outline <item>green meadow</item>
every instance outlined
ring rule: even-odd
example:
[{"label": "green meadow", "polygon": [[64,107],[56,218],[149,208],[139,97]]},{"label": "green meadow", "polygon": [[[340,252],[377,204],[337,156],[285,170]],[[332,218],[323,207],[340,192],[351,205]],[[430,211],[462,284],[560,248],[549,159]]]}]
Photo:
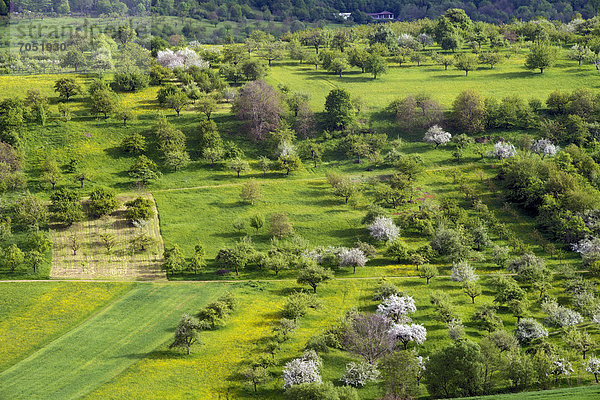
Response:
[{"label": "green meadow", "polygon": [[[335,270],[335,279],[318,287],[319,306],[307,312],[268,370],[271,380],[259,386],[257,394],[239,373],[254,355],[267,355],[265,345],[280,317],[286,295],[302,289],[296,282],[297,271],[285,269],[278,274],[251,266],[240,271],[240,275],[220,272],[215,259],[219,250],[249,236],[258,251],[268,250],[272,243],[268,225],[257,231],[249,226],[249,217],[286,212],[296,232],[314,246],[353,246],[370,238],[362,221],[373,194],[368,182],[388,179],[395,169],[356,163],[338,151],[329,148],[316,168],[306,159],[302,168],[287,175],[280,171],[260,172],[255,161],[260,155],[271,155],[265,143],[250,141],[242,125],[231,113],[231,105],[221,102],[213,116],[223,138],[240,146],[253,169],[238,177],[222,161],[212,165],[201,159],[197,128],[201,116],[192,105],[178,117],[172,110],[160,108],[156,98],[158,87],[152,86],[136,93],[119,94],[121,105],[132,109],[136,117],[124,127],[121,120],[91,117],[87,92],[69,101],[74,118],[66,123],[58,118],[58,99],[53,89],[57,75],[0,76],[0,97],[23,96],[28,89],[37,88],[49,99],[50,117],[44,127],[27,122],[22,143],[28,180],[27,190],[48,201],[50,189],[41,176],[40,164],[50,155],[63,165],[74,159],[89,178],[81,189],[75,175],[68,172],[59,184],[85,196],[96,186],[109,186],[122,195],[151,194],[156,202],[161,235],[167,248],[178,244],[189,259],[198,243],[204,244],[208,265],[198,274],[170,275],[171,282],[24,282],[0,283],[0,399],[251,399],[281,399],[283,395],[281,372],[285,363],[301,354],[308,340],[335,324],[350,309],[373,313],[379,303],[371,299],[380,279],[395,283],[405,295],[415,296],[417,311],[412,318],[427,327],[427,341],[417,349],[426,356],[451,343],[446,325],[435,321],[429,294],[437,290],[449,294],[464,324],[467,338],[478,341],[485,335],[470,318],[478,305],[491,304],[494,298],[488,275],[505,271],[490,261],[491,250],[481,252],[485,259],[474,261],[484,291],[473,306],[459,284],[449,280],[451,262],[437,262],[440,274],[427,285],[414,266],[385,256],[383,246],[378,244],[378,253],[364,268]],[[564,290],[563,270],[580,267],[580,257],[568,251],[551,254],[545,249],[550,240],[537,232],[535,217],[508,203],[496,179],[498,162],[467,151],[461,163],[453,161],[452,146],[435,148],[422,142],[422,132],[404,132],[384,109],[394,99],[425,92],[449,111],[457,94],[468,88],[498,99],[513,95],[544,100],[555,90],[571,91],[583,87],[597,92],[600,77],[593,66],[565,60],[541,74],[524,69],[525,49],[503,54],[510,56],[494,68],[480,67],[465,76],[464,72],[426,62],[422,65],[390,63],[389,71],[375,80],[353,68],[342,77],[287,59],[274,62],[266,80],[274,86],[286,86],[290,91],[308,94],[318,122],[322,121],[325,98],[332,88],[345,88],[368,108],[360,117],[367,120],[375,133],[385,133],[403,154],[421,156],[425,169],[416,179],[414,200],[386,213],[395,219],[426,204],[426,200],[454,199],[472,220],[478,217],[460,183],[475,186],[478,197],[510,231],[510,239],[491,234],[492,243],[508,247],[512,238],[518,238],[557,274],[548,293],[566,305],[570,298]],[[200,332],[200,343],[192,346],[192,355],[168,348],[182,313],[194,313],[229,290],[238,298],[239,306],[220,328]],[[151,126],[161,112],[167,115],[169,122],[184,133],[192,162],[179,172],[163,167]],[[127,171],[135,159],[122,153],[119,147],[122,140],[132,132],[142,133],[149,141],[148,156],[158,162],[163,177],[145,187],[135,186]],[[600,394],[596,386],[562,389],[567,383],[560,380],[559,390],[535,393],[497,394],[489,399],[595,399]],[[337,348],[323,353],[322,379],[338,386],[347,364],[360,358]],[[326,181],[327,172],[337,172],[362,185],[364,192],[346,205]],[[253,206],[240,200],[240,190],[250,177],[260,185],[262,195]],[[1,279],[48,278],[51,262],[49,258],[39,273],[0,271]],[[582,361],[571,354],[575,370],[570,383],[590,384],[594,376],[585,372]],[[429,238],[408,229],[400,234],[410,250],[428,243]],[[374,400],[385,395],[379,386],[371,382],[358,391],[361,399]],[[485,134],[515,140],[526,133],[538,137],[539,131],[494,130]],[[538,293],[527,286],[531,316],[543,320]],[[514,331],[516,319],[505,306],[497,311],[506,331]],[[597,341],[600,337],[598,326],[585,322],[580,325]],[[85,87],[92,79],[82,74],[65,74]],[[549,342],[561,345],[561,330],[551,329]],[[8,193],[3,199],[12,201],[21,194]],[[427,389],[420,385],[420,398],[428,398]],[[236,221],[245,221],[243,229],[233,228]],[[15,234],[15,241],[26,240]]]},{"label": "green meadow", "polygon": [[[274,379],[259,387],[259,392],[255,395],[239,374],[245,361],[253,356],[265,354],[265,343],[271,335],[272,324],[277,321],[286,295],[301,288],[292,281],[250,281],[235,283],[204,283],[136,284],[103,309],[39,350],[28,353],[28,357],[0,373],[2,397],[10,398],[54,398],[122,399],[127,398],[163,399],[194,398],[219,399],[227,395],[231,398],[281,398],[281,370],[284,364],[300,352],[309,338],[320,333],[341,318],[346,310],[353,308],[366,312],[374,312],[377,304],[372,298],[378,279],[339,279],[319,287],[319,306],[299,320],[299,325],[277,355],[275,365],[269,368]],[[445,278],[434,278],[429,286],[418,278],[387,278],[407,294],[415,297],[418,311],[413,316],[413,321],[424,324],[428,331],[427,340],[420,350],[426,354],[450,342],[445,325],[431,319],[433,310],[428,298],[430,292],[440,290],[452,296],[460,316],[464,318],[467,337],[479,341],[482,333],[467,319],[478,305],[492,302],[493,294],[487,290],[473,303],[463,294],[460,285]],[[239,307],[221,328],[200,333],[201,344],[193,345],[190,357],[182,352],[168,349],[172,333],[180,313],[193,313],[225,291],[231,291],[239,299]],[[358,359],[346,352],[333,349],[323,354],[323,378],[337,382],[347,364]],[[382,395],[377,385],[370,384],[359,391],[361,399],[375,399]],[[513,330],[516,320],[509,312],[501,310],[500,315],[506,330]],[[80,286],[90,291],[97,283],[60,283],[67,290],[76,291]],[[578,367],[572,380],[589,383],[591,377]],[[57,303],[65,303],[70,295],[55,293]],[[50,372],[57,369],[64,371],[59,380]],[[539,309],[533,308],[534,317],[542,317]],[[561,339],[557,336],[551,336],[552,343]],[[9,307],[14,307],[14,303],[4,300]],[[590,332],[596,333],[596,329],[589,326]],[[422,385],[422,395],[427,393]]]},{"label": "green meadow", "polygon": [[[0,373],[0,398],[34,398],[61,399],[81,397],[145,357],[157,347],[168,341],[177,322],[183,312],[192,312],[216,297],[223,288],[212,284],[149,284],[136,285],[92,317],[78,324],[72,322],[69,330],[63,328],[61,336],[28,355],[25,359]],[[79,289],[93,295],[96,283],[65,283],[68,292],[63,295],[56,293],[54,299],[57,305],[64,304],[65,309]],[[48,315],[57,318],[61,317],[60,312],[49,310]],[[18,334],[19,325],[17,325],[8,332]],[[44,333],[51,335],[50,325]],[[35,323],[43,330],[44,325]],[[61,371],[59,378],[55,371]]]}]

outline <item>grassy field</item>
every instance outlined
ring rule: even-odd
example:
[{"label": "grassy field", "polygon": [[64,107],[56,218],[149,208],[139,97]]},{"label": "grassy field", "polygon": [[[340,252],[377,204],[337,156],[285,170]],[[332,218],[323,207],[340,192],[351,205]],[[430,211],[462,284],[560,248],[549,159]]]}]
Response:
[{"label": "grassy field", "polygon": [[0,372],[46,345],[56,338],[72,329],[101,309],[128,291],[132,286],[127,283],[95,283],[34,282],[30,283],[0,283],[0,342]]},{"label": "grassy field", "polygon": [[311,94],[311,104],[315,110],[323,110],[326,94],[333,88],[342,87],[350,91],[352,95],[362,97],[370,111],[379,111],[388,105],[392,100],[409,94],[426,93],[448,108],[456,96],[465,89],[474,89],[486,97],[502,98],[508,96],[520,95],[526,99],[537,98],[544,101],[551,92],[557,90],[570,90],[581,87],[595,89],[599,88],[598,75],[593,65],[584,65],[579,67],[576,61],[561,60],[557,65],[541,74],[525,69],[524,65],[526,50],[522,50],[492,69],[482,66],[465,76],[464,72],[452,67],[445,71],[443,66],[435,65],[429,60],[420,66],[410,63],[397,66],[392,63],[387,74],[379,76],[375,81],[370,74],[361,74],[359,70],[351,69],[340,78],[335,74],[307,65],[300,65],[296,62],[280,62],[274,64],[268,79],[273,85],[282,84],[287,85],[291,90]]},{"label": "grassy field", "polygon": [[[158,214],[154,206],[154,216],[147,225],[140,228],[134,227],[124,216],[124,203],[133,199],[133,197],[122,197],[118,199],[120,207],[109,216],[98,219],[88,218],[67,228],[52,230],[52,236],[54,244],[53,263],[51,274],[52,278],[94,279],[98,278],[151,280],[164,278],[164,274],[160,270],[160,264],[162,259],[163,245],[160,233]],[[145,252],[134,252],[130,247],[131,240],[143,231],[156,242]],[[102,243],[100,235],[109,234],[114,238],[114,246],[109,253]],[[73,239],[81,248],[74,254],[72,247]],[[84,209],[86,216],[89,204],[85,202]]]},{"label": "grassy field", "polygon": [[[372,301],[373,291],[378,283],[378,279],[360,279],[356,280],[339,280],[320,286],[318,296],[322,306],[318,310],[310,311],[306,317],[299,319],[299,326],[276,357],[276,365],[270,369],[273,379],[259,387],[259,393],[255,396],[252,389],[239,375],[244,362],[257,355],[264,354],[264,344],[267,337],[271,335],[271,324],[279,318],[285,295],[298,288],[294,282],[246,282],[234,284],[233,291],[240,300],[239,309],[227,321],[225,326],[214,331],[208,331],[201,334],[202,345],[193,347],[191,356],[179,356],[168,350],[166,345],[161,346],[145,358],[86,397],[90,399],[110,399],[133,398],[156,399],[199,398],[207,399],[242,398],[281,399],[283,395],[281,375],[281,369],[286,362],[300,355],[307,340],[312,336],[321,332],[340,318],[347,309],[354,307],[366,312],[375,312],[377,302]],[[423,280],[407,278],[391,279],[406,294],[415,296],[418,311],[413,315],[413,320],[427,327],[427,341],[419,349],[420,354],[426,355],[450,342],[445,325],[431,319],[433,311],[428,296],[433,290],[442,290],[451,296],[465,325],[467,336],[476,341],[483,336],[470,321],[470,316],[478,305],[492,302],[492,292],[487,291],[472,305],[470,299],[462,292],[460,284],[444,279],[434,279],[428,287]],[[324,362],[323,380],[331,380],[337,385],[347,363],[358,359],[348,353],[337,350],[322,354]],[[362,400],[378,399],[382,394],[376,385],[370,384],[358,391]],[[500,314],[506,330],[514,330],[516,319],[506,310],[501,309]],[[577,379],[581,382],[589,382],[592,377],[578,367],[572,379]],[[540,311],[536,308],[533,315],[540,317]],[[425,387],[421,385],[422,395],[426,395]],[[597,332],[593,327],[590,332]]]},{"label": "grassy field", "polygon": [[[182,313],[198,310],[202,305],[214,298],[223,290],[223,286],[215,284],[158,284],[140,283],[111,305],[77,327],[48,344],[25,359],[0,373],[0,399],[31,399],[35,398],[54,399],[77,398],[89,392],[146,356],[169,339]],[[87,284],[91,289],[96,284]],[[53,317],[57,313],[48,313]],[[60,297],[56,303],[60,305]]]},{"label": "grassy field", "polygon": [[[336,280],[319,288],[322,307],[303,318],[291,341],[285,344],[271,371],[273,380],[261,386],[257,396],[239,376],[240,365],[251,355],[262,353],[273,322],[278,319],[285,296],[297,288],[294,270],[278,274],[250,269],[241,271],[240,279],[286,279],[282,281],[222,283],[53,283],[43,288],[36,283],[7,286],[0,299],[3,311],[0,321],[0,398],[75,398],[109,399],[250,398],[281,399],[282,393],[281,369],[286,362],[300,354],[307,340],[336,321],[350,307],[373,313],[372,293],[380,276],[393,277],[406,294],[414,295],[419,309],[413,319],[427,327],[429,339],[420,350],[424,356],[450,342],[445,325],[434,321],[428,294],[434,289],[449,293],[456,305],[470,339],[479,340],[482,334],[470,320],[474,307],[458,285],[445,277],[434,278],[429,287],[423,279],[407,278],[417,273],[413,265],[400,265],[381,254],[354,275],[351,270],[336,271]],[[334,196],[324,178],[327,171],[337,171],[358,182],[391,174],[391,167],[367,171],[367,164],[357,164],[332,151],[326,153],[322,164],[313,169],[307,162],[304,169],[287,177],[276,171],[265,176],[256,169],[238,178],[221,163],[211,166],[200,160],[196,129],[200,116],[191,108],[178,117],[166,109],[170,121],[185,133],[192,163],[177,173],[162,169],[163,177],[146,189],[154,196],[159,213],[152,229],[156,236],[162,235],[166,246],[180,245],[188,258],[199,241],[205,245],[210,266],[199,276],[178,276],[174,279],[234,279],[233,275],[217,276],[213,259],[221,247],[231,245],[248,233],[260,251],[269,248],[268,226],[256,233],[249,227],[238,233],[232,223],[259,213],[267,217],[276,212],[287,212],[297,234],[307,239],[311,245],[353,246],[357,239],[365,240],[368,232],[360,221],[365,214],[369,191],[350,206]],[[426,92],[448,109],[456,95],[466,88],[476,89],[484,96],[504,97],[517,91],[527,99],[534,97],[543,100],[555,89],[598,88],[597,74],[589,64],[579,68],[575,61],[562,61],[542,75],[523,69],[524,50],[492,70],[482,67],[465,77],[463,72],[429,64],[394,66],[376,80],[351,70],[343,78],[286,60],[275,63],[267,80],[274,84],[285,84],[293,91],[310,93],[313,109],[321,112],[327,92],[340,86],[366,101],[373,130],[404,141],[401,152],[422,156],[426,170],[417,178],[415,202],[389,212],[390,217],[420,206],[425,199],[454,198],[475,217],[456,178],[472,185],[495,216],[557,272],[566,264],[578,266],[580,259],[571,253],[556,259],[541,250],[546,238],[533,234],[536,220],[507,204],[494,182],[487,181],[496,175],[495,162],[469,153],[461,164],[452,161],[452,146],[436,149],[422,142],[422,132],[400,132],[392,118],[381,111],[393,99],[413,93]],[[140,132],[150,139],[149,157],[161,163],[150,128],[158,112],[155,86],[137,93],[120,95],[123,104],[133,108],[138,117],[125,128],[121,121],[91,118],[87,101],[82,95],[69,102],[75,117],[65,124],[53,116],[44,127],[28,123],[23,140],[30,190],[47,199],[49,185],[39,179],[38,165],[46,156],[55,156],[62,165],[75,158],[91,180],[80,193],[84,197],[96,184],[115,187],[122,196],[134,196],[135,188],[126,171],[134,160],[119,151],[120,141],[131,132]],[[108,257],[96,241],[108,221],[79,223],[67,231],[55,232],[54,276],[101,277],[130,274],[127,255]],[[220,330],[201,332],[203,345],[194,347],[191,357],[167,348],[182,312],[194,312],[227,288],[239,295],[240,307]],[[20,96],[34,86],[50,98],[50,110],[55,117],[58,103],[52,88],[56,75],[1,77],[0,84],[1,97]],[[250,142],[224,103],[214,117],[224,139],[236,142],[250,160],[269,153],[263,144]],[[349,353],[334,350],[324,355],[323,379],[338,383],[347,363],[354,359]],[[259,181],[264,196],[253,206],[243,203],[239,196],[241,185],[251,177]],[[484,275],[502,270],[485,260],[473,262],[482,277],[483,294],[476,303],[490,303],[493,298]],[[74,258],[65,242],[71,232],[77,232],[85,243],[79,255]],[[581,388],[571,392],[546,392],[553,396],[591,398],[598,393],[594,388]],[[427,242],[427,237],[404,231],[402,237],[412,249]],[[360,390],[361,399],[371,400],[383,395],[375,384]],[[506,331],[513,331],[516,319],[504,308],[499,309]],[[578,359],[573,382],[588,383],[592,377],[583,371]],[[537,294],[529,293],[532,316],[542,320]],[[537,136],[539,132],[495,131],[486,134],[514,139],[525,132]],[[551,294],[564,303],[570,301],[556,278]],[[61,185],[79,190],[74,174],[66,174]],[[126,235],[120,220],[109,220],[116,233]],[[549,340],[559,344],[561,334],[554,329]],[[450,263],[440,263],[440,274],[448,274]],[[589,332],[598,338],[598,328],[584,323]],[[84,85],[90,82],[84,75],[71,75]],[[508,242],[493,236],[494,243],[504,245]]]},{"label": "grassy field", "polygon": [[[352,247],[359,240],[368,240],[368,232],[361,220],[366,212],[367,196],[358,199],[355,206],[346,205],[342,199],[334,196],[331,188],[323,178],[266,179],[256,176],[264,196],[253,205],[244,202],[238,197],[245,178],[236,179],[231,183],[186,190],[155,190],[154,194],[161,217],[161,230],[167,247],[178,243],[189,258],[193,252],[194,246],[199,242],[204,244],[209,260],[215,257],[219,249],[233,244],[248,234],[258,250],[268,249],[271,243],[268,231],[268,217],[276,212],[287,212],[297,234],[308,240],[311,246],[324,245]],[[535,228],[535,220],[510,207],[506,207],[502,198],[481,183],[480,171],[485,176],[492,176],[493,168],[488,160],[479,161],[473,160],[463,166],[447,167],[445,163],[450,152],[446,150],[434,150],[429,149],[426,171],[419,177],[416,185],[419,189],[416,195],[414,204],[404,205],[401,209],[389,211],[392,217],[408,209],[416,209],[426,198],[454,198],[469,209],[468,205],[450,171],[458,171],[466,182],[477,186],[482,200],[513,233],[539,254],[548,258],[548,263],[557,267],[561,264],[576,262],[576,257],[570,253],[565,261],[552,259],[541,250],[545,240],[530,234]],[[338,276],[404,276],[417,274],[413,265],[399,265],[392,259],[380,256],[366,266],[358,270],[355,275],[349,270],[336,271]],[[352,180],[363,181],[388,171],[378,171],[368,172],[352,163],[335,166],[350,176]],[[415,248],[426,243],[428,238],[412,233],[403,233],[402,238],[410,247]],[[249,269],[241,272],[241,279],[274,278],[275,274]],[[266,217],[267,225],[258,232],[249,226],[249,217],[258,213]],[[476,266],[481,273],[497,272],[498,268],[488,263],[479,261]],[[211,263],[199,279],[219,279],[214,273],[217,267]],[[426,151],[422,143],[409,143],[404,149],[418,154]],[[233,223],[240,219],[246,222],[246,228],[241,232],[234,229]],[[314,175],[322,174],[327,167],[321,166],[315,170],[306,171]],[[278,277],[294,277],[295,271],[282,271]],[[452,265],[445,264],[440,266],[443,273],[447,272]],[[494,238],[495,243],[506,245],[505,241]],[[183,278],[198,279],[192,275]]]}]

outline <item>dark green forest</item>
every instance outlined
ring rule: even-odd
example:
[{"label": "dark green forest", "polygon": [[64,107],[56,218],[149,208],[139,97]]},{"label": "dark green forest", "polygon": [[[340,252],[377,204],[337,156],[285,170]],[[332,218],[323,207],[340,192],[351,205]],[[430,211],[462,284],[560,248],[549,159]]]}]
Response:
[{"label": "dark green forest", "polygon": [[[199,19],[240,21],[246,19],[318,21],[319,20],[338,20],[337,14],[341,12],[352,13],[350,21],[361,23],[370,22],[371,18],[365,14],[387,10],[393,13],[398,20],[410,20],[424,18],[437,18],[449,8],[463,8],[473,20],[498,23],[518,19],[529,20],[541,17],[551,20],[569,21],[580,14],[585,18],[593,17],[600,7],[600,1],[596,0],[587,1],[541,0],[528,1],[522,0],[477,0],[473,1],[459,0],[405,0],[401,1],[383,0],[238,0],[156,0],[152,2],[145,0],[45,0],[38,1],[27,0],[17,0],[12,3],[12,11],[17,12],[25,11],[64,14],[106,15],[115,14],[143,15],[149,13],[160,15],[177,15],[188,16]],[[0,14],[6,14],[9,8],[7,0],[0,0]]]}]

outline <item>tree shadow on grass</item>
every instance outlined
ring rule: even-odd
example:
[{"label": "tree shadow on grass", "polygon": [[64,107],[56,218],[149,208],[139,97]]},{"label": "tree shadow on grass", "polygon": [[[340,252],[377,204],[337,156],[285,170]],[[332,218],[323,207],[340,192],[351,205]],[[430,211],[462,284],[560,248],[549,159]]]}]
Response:
[{"label": "tree shadow on grass", "polygon": [[109,147],[105,149],[104,150],[105,154],[107,154],[110,158],[114,159],[131,158],[133,163],[133,160],[135,160],[135,155],[131,154],[124,153],[120,147],[118,146],[112,146],[114,147]]},{"label": "tree shadow on grass", "polygon": [[[185,359],[189,358],[185,350],[156,350],[149,353],[132,354],[116,357],[117,358],[128,358],[135,359],[144,358],[156,360],[167,359]],[[192,345],[192,354],[194,348]],[[173,329],[170,331],[174,331],[174,327]]]},{"label": "tree shadow on grass", "polygon": [[282,318],[283,318],[283,316],[280,310],[269,311],[271,312],[262,313],[261,315],[261,319],[260,319],[251,324],[254,326],[270,326],[276,321]]},{"label": "tree shadow on grass", "polygon": [[464,75],[466,74],[457,73],[453,73],[455,74],[436,75],[433,75],[432,78],[439,79],[449,79],[466,78],[470,78],[467,76]]},{"label": "tree shadow on grass", "polygon": [[274,291],[275,294],[283,297],[287,296],[296,292],[303,292],[311,294],[313,290],[307,290],[309,289],[299,286],[295,286],[295,282],[293,282],[294,286],[289,287],[285,287]]},{"label": "tree shadow on grass", "polygon": [[[314,205],[322,207],[335,207],[340,205],[339,199],[326,198],[316,199],[311,199],[310,197],[305,200],[302,201],[302,203],[310,205]],[[337,211],[335,210],[327,210],[330,211]]]},{"label": "tree shadow on grass", "polygon": [[213,236],[228,239],[241,239],[245,236],[244,232],[240,233],[236,231],[231,231],[233,232],[223,232],[215,233],[210,236]]},{"label": "tree shadow on grass", "polygon": [[535,72],[527,70],[525,71],[512,72],[508,72],[498,73],[494,74],[494,78],[503,79],[525,78],[531,78],[537,76],[541,76],[543,75],[538,73],[540,72]]}]

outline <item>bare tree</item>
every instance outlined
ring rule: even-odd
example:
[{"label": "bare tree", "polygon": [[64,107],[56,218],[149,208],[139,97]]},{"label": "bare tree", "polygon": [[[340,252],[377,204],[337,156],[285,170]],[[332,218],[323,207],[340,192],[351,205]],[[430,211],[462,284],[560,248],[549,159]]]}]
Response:
[{"label": "bare tree", "polygon": [[282,101],[279,95],[272,86],[261,80],[248,83],[241,89],[239,94],[234,103],[234,110],[238,118],[246,122],[251,137],[256,140],[262,140],[265,134],[276,129],[280,123],[281,116],[283,112]]},{"label": "bare tree", "polygon": [[345,345],[348,350],[361,356],[368,363],[373,364],[379,359],[393,351],[394,347],[394,341],[389,332],[391,325],[391,321],[381,315],[373,314],[365,315],[361,314],[354,317],[346,333],[345,340]]}]

